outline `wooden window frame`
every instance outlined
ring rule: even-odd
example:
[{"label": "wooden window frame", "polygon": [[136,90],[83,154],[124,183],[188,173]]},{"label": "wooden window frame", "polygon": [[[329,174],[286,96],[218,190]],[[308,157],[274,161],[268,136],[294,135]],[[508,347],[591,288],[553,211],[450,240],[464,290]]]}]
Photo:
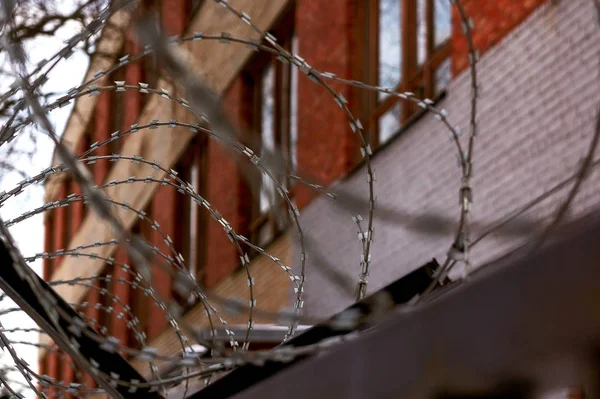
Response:
[{"label": "wooden window frame", "polygon": [[[273,125],[274,145],[279,153],[284,154],[285,160],[285,176],[281,182],[288,191],[289,198],[294,199],[295,189],[292,179],[288,177],[292,170],[293,157],[291,142],[291,134],[292,88],[292,65],[278,60],[276,55],[261,51],[251,58],[246,67],[243,74],[249,93],[249,97],[253,106],[248,116],[248,123],[255,138],[252,143],[256,146],[255,151],[260,154],[262,143],[262,132],[263,78],[269,67],[273,67],[273,112]],[[276,193],[275,206],[280,207],[281,212],[273,212],[272,206],[265,212],[261,212],[260,205],[260,195],[262,188],[262,174],[257,174],[257,180],[252,183],[257,189],[253,196],[248,233],[251,242],[261,245],[268,244],[279,236],[284,228],[284,222],[276,220],[276,214],[287,215],[287,203]],[[290,52],[294,38],[294,7],[282,14],[281,19],[274,25],[278,28],[270,31],[277,39],[280,46]],[[260,237],[265,228],[269,230],[267,242],[260,243]]]},{"label": "wooden window frame", "polygon": [[[206,271],[207,245],[208,214],[204,208],[194,203],[193,199],[188,194],[177,194],[175,204],[175,212],[177,219],[181,221],[174,237],[174,246],[176,251],[182,254],[189,271],[193,273],[198,282],[204,282]],[[177,172],[180,179],[187,183],[191,183],[199,195],[205,198],[207,190],[208,170],[208,137],[200,132],[190,143],[186,151],[174,168]],[[189,310],[194,303],[193,298],[184,298],[173,288],[170,295],[182,308],[183,312]],[[196,207],[196,238],[191,237],[191,207]],[[193,245],[196,249],[195,264],[191,264],[191,249]],[[192,168],[195,164],[198,170],[196,181],[192,181]]]},{"label": "wooden window frame", "polygon": [[[180,194],[177,200],[177,210],[182,227],[179,232],[180,236],[178,242],[177,249],[184,257],[188,270],[193,270],[198,280],[203,281],[205,272],[206,256],[206,242],[207,214],[205,210],[194,202],[190,196],[186,194]],[[206,197],[208,170],[208,141],[206,135],[199,133],[190,143],[184,155],[176,168],[181,179],[186,183],[190,183],[194,186],[197,193],[203,197]],[[196,216],[196,224],[197,228],[195,240],[187,232],[191,232],[191,207],[195,205],[198,209]],[[191,265],[187,264],[190,261],[192,245],[196,247],[196,265]],[[192,169],[194,165],[197,168],[198,172],[196,181],[192,181]]]},{"label": "wooden window frame", "polygon": [[[437,69],[451,56],[451,36],[442,43],[435,46],[435,19],[434,8],[435,0],[425,0],[425,19],[426,29],[425,58],[422,64],[418,65],[418,16],[417,12],[418,0],[399,0],[401,9],[400,26],[401,57],[402,62],[400,83],[396,86],[395,91],[400,92],[412,92],[419,98],[432,98],[436,96],[435,88],[436,84],[435,75]],[[382,144],[380,140],[379,119],[395,105],[400,101],[400,126],[404,126],[419,113],[419,108],[415,103],[400,100],[397,96],[387,96],[379,101],[377,92],[368,92],[364,113],[368,120],[370,132],[374,132],[369,139],[372,146],[376,147]],[[366,77],[369,84],[379,86],[379,8],[380,0],[373,1],[363,0],[366,12],[364,17],[367,34],[367,48],[365,60]]]}]

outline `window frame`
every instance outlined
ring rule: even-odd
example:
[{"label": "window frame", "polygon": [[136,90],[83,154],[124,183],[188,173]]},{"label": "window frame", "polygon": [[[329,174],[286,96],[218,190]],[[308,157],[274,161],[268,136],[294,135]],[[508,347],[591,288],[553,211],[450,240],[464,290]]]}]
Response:
[{"label": "window frame", "polygon": [[[207,221],[207,214],[204,209],[195,203],[189,195],[185,194],[180,194],[177,199],[177,212],[183,222],[178,237],[176,250],[183,255],[188,269],[192,272],[199,281],[203,281],[206,270],[206,257],[207,249],[206,245]],[[197,193],[206,198],[208,173],[208,143],[207,136],[203,134],[198,134],[190,143],[186,151],[176,167],[179,176],[185,183],[190,183],[194,186]],[[191,207],[197,207],[196,220],[196,238],[190,237],[191,227]],[[191,250],[192,244],[196,249],[196,257],[194,266],[189,264],[191,256]],[[192,169],[193,165],[197,167],[198,172],[196,177],[196,181],[192,182]]]},{"label": "window frame", "polygon": [[[261,154],[263,139],[262,121],[263,92],[263,78],[269,67],[273,67],[273,128],[274,146],[278,152],[285,155],[285,171],[284,178],[280,182],[288,191],[289,198],[293,200],[295,193],[294,181],[288,177],[293,172],[292,135],[292,96],[297,94],[292,93],[292,82],[294,70],[291,64],[283,62],[277,59],[277,55],[266,52],[258,52],[248,63],[243,74],[252,104],[247,121],[253,134],[253,148],[257,154]],[[281,212],[273,212],[273,204],[265,212],[261,211],[261,195],[263,184],[263,173],[258,173],[252,186],[258,188],[254,194],[250,214],[250,222],[248,226],[248,233],[250,241],[258,245],[267,245],[279,236],[285,228],[286,222],[276,220],[278,214],[287,215],[287,204],[279,195],[275,187],[275,207],[279,207]],[[294,7],[285,13],[278,23],[274,24],[276,28],[270,31],[277,39],[280,46],[291,52],[295,38]],[[261,236],[265,231],[268,238],[261,243]]]},{"label": "window frame", "polygon": [[[188,269],[201,284],[205,281],[208,249],[207,243],[208,235],[208,223],[209,215],[204,208],[194,202],[187,193],[178,193],[175,198],[175,212],[178,220],[183,221],[175,231],[174,244],[175,250],[182,255]],[[178,173],[178,177],[184,182],[193,184],[197,193],[205,199],[208,187],[209,147],[208,136],[198,133],[190,142],[186,150],[173,169]],[[171,291],[171,298],[181,306],[184,313],[190,309],[195,303],[193,295],[189,298],[182,297],[173,285]],[[196,238],[191,237],[191,210],[194,206],[196,210]],[[198,170],[196,181],[192,183],[192,167],[194,163]],[[191,266],[191,249],[194,245],[196,249],[195,264]]]},{"label": "window frame", "polygon": [[[425,4],[425,58],[421,65],[418,61],[418,0],[398,0],[400,4],[400,39],[401,75],[400,82],[394,89],[398,92],[412,92],[420,99],[437,97],[443,93],[436,93],[436,72],[451,55],[451,41],[452,33],[441,43],[435,46],[435,0],[423,0]],[[369,140],[372,147],[377,147],[385,143],[381,141],[381,134],[379,127],[379,120],[397,104],[400,104],[399,128],[404,126],[419,114],[420,106],[409,101],[404,101],[395,96],[388,95],[379,100],[377,92],[370,91],[367,95],[366,109],[363,113],[368,121],[370,135]],[[367,34],[367,47],[365,61],[366,78],[370,85],[379,86],[379,19],[380,0],[375,1],[363,0],[366,12],[364,17]]]}]

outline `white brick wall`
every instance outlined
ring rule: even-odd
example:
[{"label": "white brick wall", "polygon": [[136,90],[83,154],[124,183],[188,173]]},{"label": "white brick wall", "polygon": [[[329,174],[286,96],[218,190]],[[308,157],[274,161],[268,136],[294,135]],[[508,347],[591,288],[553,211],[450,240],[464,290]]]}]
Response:
[{"label": "white brick wall", "polygon": [[[512,212],[572,174],[585,154],[592,135],[600,97],[600,29],[595,23],[593,7],[590,0],[563,0],[554,5],[550,2],[540,8],[501,42],[483,56],[478,66],[478,75],[482,88],[478,117],[480,132],[475,145],[473,222],[478,226],[491,224]],[[376,219],[369,292],[373,292],[387,283],[404,275],[435,257],[441,262],[452,240],[452,232],[435,235],[420,232],[410,226],[426,224],[423,215],[432,214],[452,220],[459,220],[458,192],[460,176],[456,161],[456,152],[446,132],[437,120],[428,114],[374,157],[373,163],[377,172],[376,193],[380,218]],[[361,250],[350,215],[338,209],[330,199],[318,198],[302,212],[301,221],[316,251],[337,271],[355,283],[358,275]],[[338,311],[353,300],[338,289],[309,252],[305,305],[309,314],[323,316]],[[452,82],[446,98],[439,106],[448,110],[451,121],[467,133],[470,105],[470,78],[468,70]],[[480,265],[496,257],[523,240],[523,236],[491,236],[472,249],[473,264]],[[594,170],[577,198],[570,215],[581,215],[600,205],[600,173]],[[525,214],[524,221],[538,220],[550,216],[568,191],[564,190]],[[336,186],[367,199],[367,185],[363,168]]]}]

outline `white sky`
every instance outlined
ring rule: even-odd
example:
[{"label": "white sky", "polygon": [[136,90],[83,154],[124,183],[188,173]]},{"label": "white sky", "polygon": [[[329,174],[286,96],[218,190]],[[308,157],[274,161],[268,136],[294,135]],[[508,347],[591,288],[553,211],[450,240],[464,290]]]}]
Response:
[{"label": "white sky", "polygon": [[[60,62],[49,76],[49,80],[44,87],[44,92],[64,92],[81,83],[87,69],[88,61],[86,54],[79,52],[72,55],[68,60]],[[42,215],[38,215],[13,226],[10,229],[23,255],[27,257],[43,251],[44,228]],[[5,220],[43,205],[44,186],[38,185],[29,188],[16,198],[11,198],[0,210],[0,216]],[[40,38],[26,47],[32,65],[50,57],[64,46],[64,40],[77,32],[71,27],[66,27],[55,36]],[[34,157],[15,160],[16,167],[31,176],[50,166],[54,145],[48,137],[38,134]],[[24,328],[35,327],[33,321],[21,311],[0,316],[0,321],[4,328],[20,327]],[[48,115],[58,134],[62,134],[68,117],[72,109],[72,105],[54,110]],[[14,345],[17,352],[34,370],[38,370],[38,347],[23,345]],[[3,174],[0,180],[0,192],[12,189],[16,183],[22,180],[21,176],[14,174]],[[29,342],[37,342],[39,338],[37,333],[19,333],[6,334],[12,339]],[[0,355],[0,364],[13,363],[8,353]],[[12,301],[5,300],[0,303],[0,309],[15,307]],[[37,261],[30,266],[41,275],[42,261]],[[31,148],[33,144],[27,140],[19,143],[20,148]],[[18,372],[14,372],[9,377],[22,381]],[[23,393],[28,397],[35,397],[32,391],[28,390]]]}]

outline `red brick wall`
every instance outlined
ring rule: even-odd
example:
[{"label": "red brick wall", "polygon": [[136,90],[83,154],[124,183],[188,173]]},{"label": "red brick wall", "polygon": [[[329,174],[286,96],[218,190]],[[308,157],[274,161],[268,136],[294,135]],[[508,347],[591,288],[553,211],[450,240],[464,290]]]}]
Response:
[{"label": "red brick wall", "polygon": [[[69,357],[65,355],[64,359],[64,363],[62,366],[62,376],[63,385],[67,386],[74,382],[75,376],[75,371],[72,366],[72,362]],[[68,393],[64,393],[65,398],[73,398],[75,395]]]},{"label": "red brick wall", "polygon": [[[59,208],[53,211],[52,221],[45,224],[45,250],[49,252],[68,247],[68,240],[73,237],[65,237],[66,223],[69,223],[72,234],[77,231],[84,217],[84,208],[82,203],[76,203],[67,208]],[[155,210],[155,218],[161,226],[161,230],[172,237],[176,235],[177,221],[175,214],[175,195],[179,195],[171,188],[161,187],[157,191],[151,205]],[[182,34],[189,21],[190,0],[164,0],[161,8],[164,29],[168,35]],[[101,142],[109,138],[111,133],[111,119],[114,112],[122,112],[122,110],[112,110],[111,92],[101,92],[91,124],[92,140]],[[130,125],[136,122],[142,109],[143,96],[138,91],[128,91],[119,95],[124,95],[124,107],[127,111],[124,115],[122,129],[128,129]],[[115,303],[111,323],[111,333],[124,343],[127,339],[127,331],[126,320],[118,318],[118,314],[123,310],[122,306]],[[148,336],[156,336],[167,324],[162,310],[151,304],[150,316],[154,322],[149,326]],[[170,296],[171,282],[164,272],[157,268],[153,268],[155,287],[163,299]],[[142,63],[138,61],[125,67],[125,79],[128,84],[135,84],[143,79]],[[52,376],[56,376],[59,360],[55,354],[47,354],[40,362],[40,369]],[[113,163],[106,160],[97,161],[93,169],[94,180],[98,184],[102,183]],[[128,285],[114,282],[112,286],[113,293],[126,303],[130,300],[130,290]],[[67,180],[61,184],[59,198],[65,198],[68,194],[80,191],[77,185]],[[130,33],[124,47],[124,53],[137,54],[139,49]],[[103,301],[97,289],[90,289],[85,300],[92,305]],[[116,279],[122,278],[127,279],[131,278],[116,265],[106,270]],[[168,251],[161,237],[153,232],[151,242],[167,254]],[[69,382],[73,380],[73,372],[66,364],[62,369],[62,375],[57,377]],[[85,311],[86,316],[98,320],[100,311],[89,305]],[[118,263],[127,263],[128,259],[124,249],[119,249],[115,256]],[[44,278],[49,279],[52,273],[50,260],[44,260]],[[95,155],[109,155],[111,146],[105,146],[96,150]],[[88,387],[96,386],[91,377],[85,375],[85,382]],[[81,140],[76,152],[83,153],[85,140]],[[52,233],[54,239],[53,246],[48,238]],[[115,84],[111,80],[106,84]]]},{"label": "red brick wall", "polygon": [[[522,22],[538,7],[549,0],[462,0],[461,2],[467,15],[473,20],[474,28],[472,32],[474,48],[482,55],[493,46],[501,41],[508,33]],[[453,10],[452,21],[453,26],[452,45],[452,66],[453,76],[456,76],[468,67],[468,47],[466,38],[463,32],[461,20],[456,5]]]},{"label": "red brick wall", "polygon": [[120,265],[128,263],[128,257],[125,248],[121,247],[116,251],[115,259],[118,264],[113,267],[112,277],[113,275],[112,290],[113,294],[118,297],[120,302],[114,302],[113,305],[112,324],[111,322],[112,329],[111,334],[118,339],[122,344],[127,344],[128,336],[128,330],[127,323],[129,316],[124,314],[124,306],[120,303],[127,304],[130,302],[131,294],[131,286],[125,282],[131,280],[130,274],[124,271]]},{"label": "red brick wall", "polygon": [[[89,289],[85,300],[88,304],[92,304],[101,303],[102,298],[97,287],[99,286],[98,281],[94,281],[94,289]],[[98,320],[100,316],[100,310],[88,305],[85,309],[85,315],[91,319]],[[90,375],[86,374],[84,376],[84,383],[86,387],[91,388],[96,386],[94,379]],[[54,369],[48,364],[49,371]]]},{"label": "red brick wall", "polygon": [[179,35],[183,34],[190,20],[191,4],[191,0],[163,0],[162,7],[162,15],[164,30],[167,35]]},{"label": "red brick wall", "polygon": [[[130,274],[124,271],[120,265],[125,264],[129,264],[129,258],[123,246],[116,251],[115,259],[118,264],[112,267],[113,280],[112,287],[112,292],[119,298],[122,303],[126,304],[130,303],[132,287],[126,283],[132,279]],[[128,90],[124,93],[118,93],[124,96],[123,107],[126,111],[123,116],[123,124],[121,128],[122,131],[128,129],[132,124],[136,122],[141,111],[143,101],[142,94],[137,91]],[[124,310],[123,306],[115,301],[112,324],[113,328],[112,334],[124,344],[128,342],[128,331],[127,322],[130,316],[123,314]],[[141,81],[142,70],[140,60],[126,65],[124,75],[127,84],[134,85]],[[125,44],[125,53],[132,55],[139,53],[139,47],[135,42],[130,31]],[[122,317],[118,318],[121,313]]]},{"label": "red brick wall", "polygon": [[[343,176],[355,165],[359,151],[359,142],[350,129],[346,115],[336,104],[329,93],[319,86],[310,81],[301,72],[298,87],[298,161],[301,174],[315,179],[318,183],[327,184]],[[353,57],[354,32],[358,21],[354,18],[356,7],[354,0],[314,0],[296,2],[296,34],[298,38],[298,51],[307,62],[320,71],[326,71],[345,77],[354,76],[356,63]],[[297,192],[297,202],[300,207],[305,206],[315,194],[313,190],[299,185]],[[333,88],[350,100],[352,96],[352,89],[348,86],[332,84]]]},{"label": "red brick wall", "polygon": [[[62,376],[56,376],[56,371],[58,367],[58,353],[54,351],[47,353],[46,358],[47,364],[46,371],[45,369],[46,374],[59,380]],[[53,397],[57,392],[56,388],[50,388],[48,391],[48,397]]]},{"label": "red brick wall", "polygon": [[[181,195],[171,187],[167,186],[160,186],[156,191],[152,201],[151,208],[152,217],[160,226],[161,233],[174,237],[179,226],[175,207],[177,195]],[[152,284],[160,298],[170,298],[171,292],[171,277],[159,265],[152,265]],[[164,311],[159,308],[154,301],[151,301],[150,308],[150,318],[151,322],[148,329],[148,337],[156,337],[167,324]],[[156,246],[160,251],[166,254],[171,252],[161,236],[157,231],[152,230],[150,240],[152,245]]]},{"label": "red brick wall", "polygon": [[[124,108],[128,111],[124,113],[122,130],[129,129],[132,124],[136,122],[142,110],[143,96],[139,91],[132,90],[128,90],[120,95],[124,95]],[[142,81],[143,72],[141,59],[128,64],[125,70],[125,80],[127,85],[136,85]],[[134,55],[140,53],[140,46],[135,42],[132,31],[128,36],[125,46],[125,51],[127,54]]]}]

